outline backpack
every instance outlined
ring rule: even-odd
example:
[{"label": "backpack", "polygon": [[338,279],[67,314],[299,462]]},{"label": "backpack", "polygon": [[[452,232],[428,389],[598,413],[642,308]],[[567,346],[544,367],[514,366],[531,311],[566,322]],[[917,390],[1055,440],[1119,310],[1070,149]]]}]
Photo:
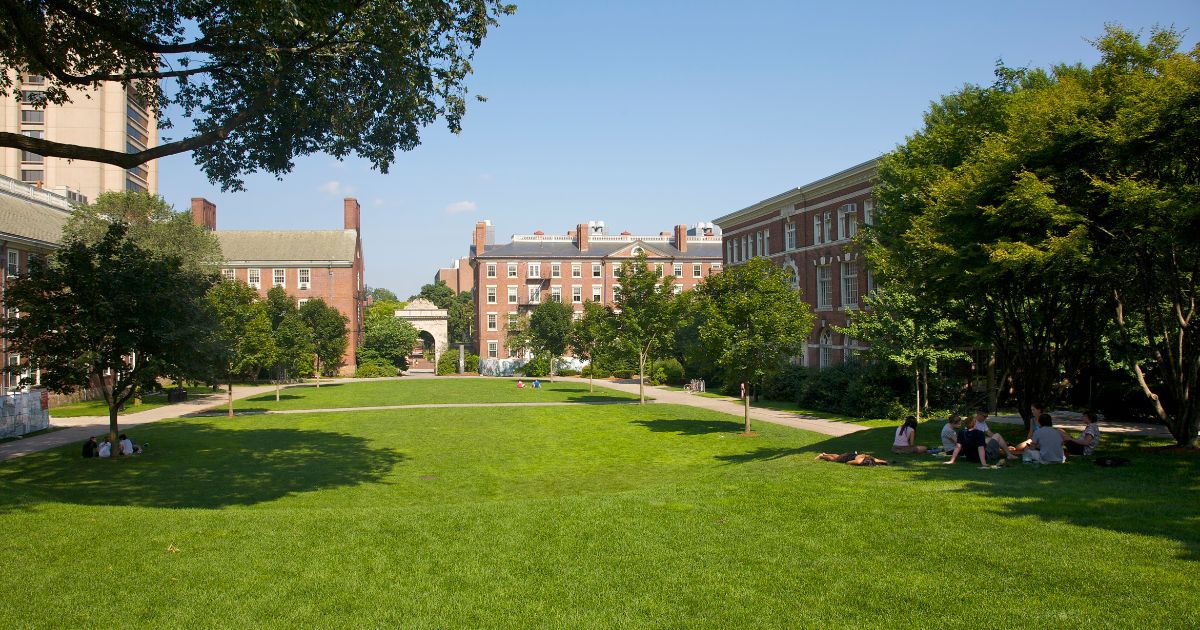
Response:
[{"label": "backpack", "polygon": [[1104,467],[1118,467],[1127,465],[1131,463],[1129,459],[1121,457],[1109,456],[1104,457],[1100,457],[1095,460],[1096,465]]}]

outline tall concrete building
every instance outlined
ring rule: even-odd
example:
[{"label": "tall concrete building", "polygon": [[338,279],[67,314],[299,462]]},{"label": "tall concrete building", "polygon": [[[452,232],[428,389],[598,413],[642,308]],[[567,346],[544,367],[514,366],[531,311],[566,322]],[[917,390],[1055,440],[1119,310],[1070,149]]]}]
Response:
[{"label": "tall concrete building", "polygon": [[[0,98],[0,130],[48,140],[124,152],[133,152],[156,146],[158,142],[157,125],[152,113],[142,105],[137,95],[115,82],[104,82],[98,89],[75,92],[69,104],[37,106],[41,99],[36,94],[45,90],[46,77],[21,72],[15,83],[20,91],[20,99]],[[157,169],[155,161],[130,169],[94,162],[47,157],[11,148],[2,148],[0,152],[0,175],[51,190],[77,203],[93,201],[101,192],[132,190],[157,193]]]}]

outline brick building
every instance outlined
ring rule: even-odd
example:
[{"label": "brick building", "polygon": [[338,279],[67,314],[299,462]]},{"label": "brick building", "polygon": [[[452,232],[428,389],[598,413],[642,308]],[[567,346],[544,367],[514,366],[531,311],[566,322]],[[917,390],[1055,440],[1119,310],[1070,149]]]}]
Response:
[{"label": "brick building", "polygon": [[620,284],[618,275],[621,264],[645,251],[649,262],[662,276],[674,276],[677,291],[689,289],[708,275],[721,269],[721,239],[711,223],[699,223],[690,229],[685,225],[676,225],[673,231],[651,236],[636,236],[626,232],[610,236],[603,222],[580,224],[565,235],[547,235],[540,231],[525,235],[514,235],[509,243],[495,246],[491,222],[483,221],[476,224],[472,241],[470,263],[474,276],[477,331],[479,335],[479,353],[482,358],[506,358],[511,356],[505,345],[505,328],[518,314],[530,312],[544,299],[560,300],[572,306],[578,317],[582,313],[584,300],[612,305]]},{"label": "brick building", "polygon": [[216,206],[203,198],[192,198],[192,213],[194,222],[213,230],[219,241],[225,261],[222,270],[223,278],[240,280],[257,289],[262,297],[274,286],[281,286],[301,304],[312,298],[321,298],[348,318],[349,342],[344,358],[343,373],[352,373],[355,368],[356,349],[361,341],[365,293],[359,202],[352,198],[344,199],[344,230],[300,230],[222,231],[216,229]]},{"label": "brick building", "polygon": [[817,316],[817,323],[801,358],[804,365],[824,367],[842,362],[858,347],[857,342],[835,332],[832,327],[847,324],[847,313],[860,307],[861,297],[873,289],[873,278],[851,240],[861,223],[872,224],[874,209],[872,193],[878,160],[871,160],[819,180],[798,187],[716,219],[723,232],[724,261],[733,266],[753,257],[766,257],[790,271],[794,283]]},{"label": "brick building", "polygon": [[470,266],[470,257],[463,257],[453,261],[450,267],[439,269],[434,278],[435,283],[440,280],[445,282],[456,294],[465,291],[472,291],[474,287],[474,279],[473,272]]}]

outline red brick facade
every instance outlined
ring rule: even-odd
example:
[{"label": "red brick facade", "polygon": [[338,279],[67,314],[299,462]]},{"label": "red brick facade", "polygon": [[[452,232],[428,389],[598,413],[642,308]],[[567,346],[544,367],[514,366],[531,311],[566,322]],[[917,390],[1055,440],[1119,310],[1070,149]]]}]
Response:
[{"label": "red brick facade", "polygon": [[857,342],[833,331],[832,326],[844,326],[847,322],[846,311],[861,308],[862,297],[874,288],[871,274],[851,240],[860,224],[873,222],[874,204],[872,194],[877,162],[872,160],[716,219],[723,232],[723,256],[728,264],[738,264],[752,257],[764,256],[793,272],[797,286],[818,319],[801,360],[805,365],[822,367],[842,362],[858,347]]},{"label": "red brick facade", "polygon": [[434,278],[435,283],[440,280],[445,282],[456,294],[465,291],[472,291],[474,287],[474,277],[473,272],[470,266],[470,257],[463,257],[454,261],[451,267],[443,268],[439,269]]},{"label": "red brick facade", "polygon": [[[226,260],[221,273],[226,278],[236,279],[254,286],[262,297],[277,283],[301,303],[309,299],[320,298],[347,317],[350,334],[347,349],[343,359],[342,372],[348,374],[354,372],[356,349],[361,342],[365,300],[364,271],[359,203],[354,198],[346,198],[343,205],[344,230],[308,231],[217,231]],[[196,223],[215,229],[215,206],[206,200],[195,197],[192,201],[193,218]]]},{"label": "red brick facade", "polygon": [[699,224],[690,231],[684,224],[655,236],[635,236],[625,232],[616,236],[609,236],[602,223],[581,224],[563,236],[549,236],[539,232],[529,235],[514,235],[512,242],[497,246],[490,242],[491,224],[479,221],[474,231],[471,264],[474,275],[476,317],[480,357],[508,358],[512,355],[505,346],[505,329],[510,317],[532,311],[543,299],[559,299],[573,308],[577,315],[582,313],[584,301],[597,301],[607,305],[614,304],[614,291],[619,289],[620,281],[617,274],[623,262],[644,251],[651,266],[660,268],[663,276],[673,276],[679,291],[690,289],[708,275],[721,270],[720,237],[714,234],[711,224]]}]

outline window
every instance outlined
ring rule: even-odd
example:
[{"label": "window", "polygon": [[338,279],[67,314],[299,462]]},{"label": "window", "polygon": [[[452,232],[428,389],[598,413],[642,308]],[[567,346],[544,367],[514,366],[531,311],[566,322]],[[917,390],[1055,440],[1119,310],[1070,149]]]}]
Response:
[{"label": "window", "polygon": [[307,268],[298,269],[298,281],[299,289],[306,290],[310,288],[311,280],[311,271]]},{"label": "window", "polygon": [[675,263],[673,266],[673,276],[678,278],[683,276],[683,263]]},{"label": "window", "polygon": [[601,263],[592,263],[592,277],[597,279],[602,277],[602,267]]},{"label": "window", "polygon": [[718,273],[722,268],[722,263],[710,263],[710,275],[714,273]]},{"label": "window", "polygon": [[31,85],[43,85],[45,80],[44,75],[30,74],[24,74],[23,79],[24,83]]},{"label": "window", "polygon": [[733,261],[733,241],[726,241],[726,261],[732,263]]},{"label": "window", "polygon": [[248,285],[256,289],[259,289],[261,285],[260,270],[256,268],[252,268],[248,270]]},{"label": "window", "polygon": [[44,110],[21,110],[20,122],[24,124],[44,124]]},{"label": "window", "polygon": [[733,245],[732,252],[731,263],[739,262],[740,258],[740,241],[735,239],[732,244]]},{"label": "window", "polygon": [[872,294],[875,290],[875,281],[874,277],[873,272],[869,267],[866,272],[867,286],[867,293],[868,295]]},{"label": "window", "polygon": [[799,288],[799,279],[797,269],[791,264],[789,264],[784,267],[785,274],[790,284],[794,288]]},{"label": "window", "polygon": [[578,321],[582,320],[583,313],[580,311],[573,311],[572,316],[572,320],[574,321]]},{"label": "window", "polygon": [[495,285],[488,285],[486,288],[486,304],[497,304],[497,289]]},{"label": "window", "polygon": [[497,263],[486,263],[486,278],[497,278]]},{"label": "window", "polygon": [[19,251],[10,249],[7,255],[7,272],[10,277],[19,275],[20,270],[19,263]]},{"label": "window", "polygon": [[753,254],[751,249],[753,241],[748,234],[742,237],[741,260],[744,261],[750,258]]},{"label": "window", "polygon": [[539,304],[541,299],[541,291],[540,287],[536,286],[532,286],[528,288],[528,303],[533,304]]},{"label": "window", "polygon": [[496,358],[498,350],[498,342],[494,340],[489,340],[487,343],[487,354],[488,358]]},{"label": "window", "polygon": [[508,304],[518,304],[518,286],[507,286],[507,300]]},{"label": "window", "polygon": [[561,286],[557,285],[551,286],[551,300],[557,302],[561,302]]},{"label": "window", "polygon": [[592,301],[598,303],[602,302],[602,290],[600,286],[597,285],[592,287]]},{"label": "window", "polygon": [[821,265],[816,268],[817,278],[817,309],[826,309],[831,308],[830,265]]},{"label": "window", "polygon": [[498,313],[491,312],[487,314],[487,330],[494,331],[498,329]]},{"label": "window", "polygon": [[551,278],[561,278],[561,263],[554,262],[550,264],[551,270]]},{"label": "window", "polygon": [[517,325],[518,317],[517,313],[508,313],[506,317],[506,330],[511,330]]},{"label": "window", "polygon": [[612,274],[613,278],[619,278],[621,271],[621,266],[614,262],[612,265]]},{"label": "window", "polygon": [[763,250],[763,231],[759,231],[755,233],[754,251],[761,257]]},{"label": "window", "polygon": [[618,285],[613,285],[612,290],[614,303],[620,301],[620,291],[621,287]]},{"label": "window", "polygon": [[826,329],[821,334],[819,341],[819,367],[822,369],[829,367],[832,363],[832,334],[830,330]]},{"label": "window", "polygon": [[518,263],[507,263],[507,278],[518,278]]},{"label": "window", "polygon": [[572,303],[582,303],[582,287],[576,285],[572,287]]},{"label": "window", "polygon": [[832,239],[831,233],[833,228],[832,221],[832,213],[828,211],[823,213],[823,242],[830,242]]},{"label": "window", "polygon": [[672,284],[672,291],[674,295],[679,295],[681,294],[683,289],[682,285],[678,284],[674,284],[673,286]]},{"label": "window", "polygon": [[41,105],[45,105],[45,99],[44,92],[40,91],[22,90],[20,93],[20,102],[26,104]]},{"label": "window", "polygon": [[702,275],[702,264],[698,263],[694,263],[692,266],[692,278],[700,278]]},{"label": "window", "polygon": [[768,228],[762,232],[763,236],[762,242],[761,255],[766,256],[770,256],[770,246],[769,242],[770,236],[770,232]]},{"label": "window", "polygon": [[285,287],[286,283],[286,269],[273,269],[273,287]]},{"label": "window", "polygon": [[227,268],[221,270],[222,278],[225,280],[231,281],[235,279],[235,270]]},{"label": "window", "polygon": [[664,276],[665,265],[661,263],[657,263],[654,268],[656,277],[663,278]]},{"label": "window", "polygon": [[581,263],[571,263],[571,278],[582,278]]},{"label": "window", "polygon": [[823,216],[819,213],[813,215],[813,244],[817,245],[822,243],[822,236],[824,233],[822,217]]},{"label": "window", "polygon": [[298,307],[302,307],[310,301],[310,299],[308,298],[302,298],[298,300]]},{"label": "window", "polygon": [[528,263],[527,268],[527,278],[541,278],[541,267],[540,263]]},{"label": "window", "polygon": [[838,233],[839,238],[844,240],[854,237],[857,231],[857,208],[855,204],[847,204],[840,207],[838,211]]},{"label": "window", "polygon": [[44,180],[44,171],[40,169],[21,169],[21,181],[29,183],[36,183]]},{"label": "window", "polygon": [[43,164],[44,160],[43,156],[30,152],[22,150],[21,153],[21,159],[22,163],[39,164]]},{"label": "window", "polygon": [[854,308],[858,306],[859,298],[859,290],[856,264],[849,262],[843,262],[841,265],[841,278],[842,306],[849,308]]},{"label": "window", "polygon": [[796,248],[796,223],[788,222],[785,227],[785,250],[791,250]]},{"label": "window", "polygon": [[873,225],[873,200],[865,200],[863,203],[863,223],[867,225]]}]

